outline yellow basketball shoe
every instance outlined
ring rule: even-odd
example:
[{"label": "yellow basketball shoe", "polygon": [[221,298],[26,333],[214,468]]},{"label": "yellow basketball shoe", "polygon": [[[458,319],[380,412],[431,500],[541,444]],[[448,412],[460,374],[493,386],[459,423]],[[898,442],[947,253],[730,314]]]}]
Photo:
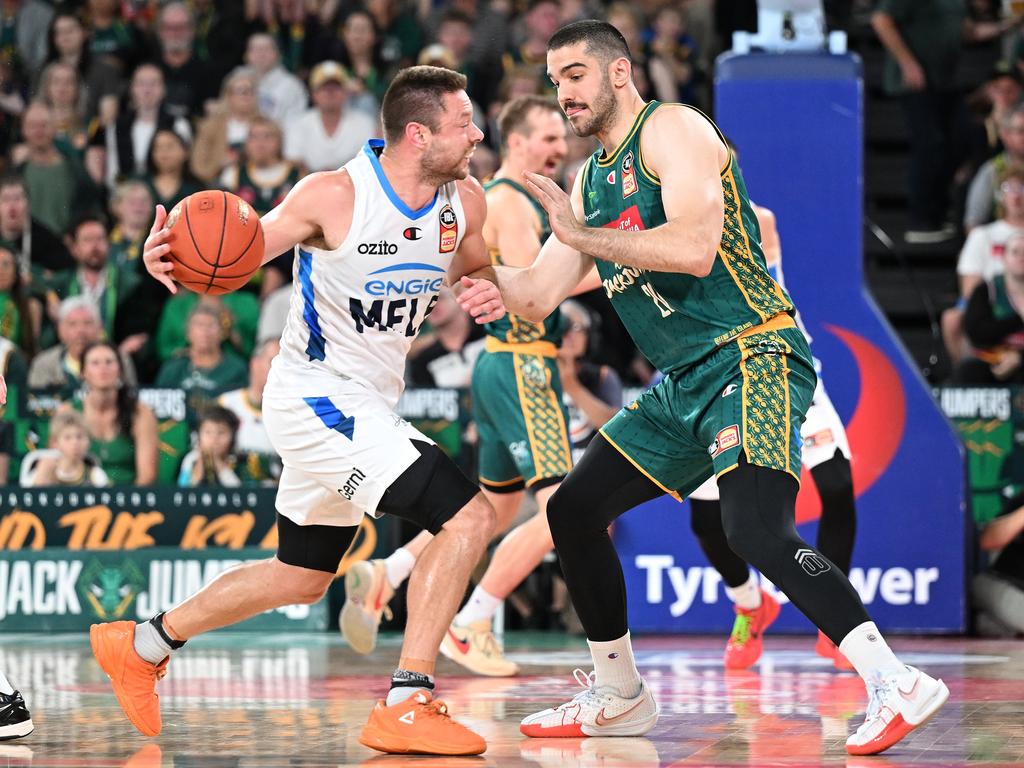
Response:
[{"label": "yellow basketball shoe", "polygon": [[346,599],[339,617],[339,624],[343,637],[354,650],[361,654],[369,654],[374,650],[382,614],[392,618],[387,605],[395,593],[387,579],[385,561],[381,559],[357,562],[348,569],[345,576]]},{"label": "yellow basketball shoe", "polygon": [[444,636],[440,650],[443,655],[476,674],[497,677],[515,676],[518,672],[518,665],[505,658],[503,651],[492,630],[492,623],[490,619],[482,619],[465,626],[459,626],[453,622]]}]

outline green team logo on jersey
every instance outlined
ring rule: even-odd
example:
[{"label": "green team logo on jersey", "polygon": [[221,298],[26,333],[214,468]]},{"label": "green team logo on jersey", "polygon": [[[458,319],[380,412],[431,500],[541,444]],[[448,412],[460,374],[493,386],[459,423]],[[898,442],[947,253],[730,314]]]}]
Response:
[{"label": "green team logo on jersey", "polygon": [[91,606],[98,619],[105,621],[121,619],[147,582],[145,577],[134,562],[130,560],[123,561],[120,566],[106,566],[94,558],[82,573],[77,585],[77,590],[83,601]]}]

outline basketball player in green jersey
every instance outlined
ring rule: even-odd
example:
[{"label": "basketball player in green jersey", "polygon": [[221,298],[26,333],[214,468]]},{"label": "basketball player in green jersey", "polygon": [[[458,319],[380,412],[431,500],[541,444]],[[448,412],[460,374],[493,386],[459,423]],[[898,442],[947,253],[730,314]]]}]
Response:
[{"label": "basketball player in green jersey", "polygon": [[[553,547],[545,513],[548,500],[572,465],[568,421],[555,357],[562,333],[558,309],[536,323],[514,315],[486,325],[486,345],[475,365],[472,382],[474,420],[479,432],[479,483],[498,514],[496,530],[503,531],[510,525],[522,503],[524,488],[533,491],[539,512],[512,531],[502,540],[478,586],[445,635],[440,652],[478,675],[514,676],[518,666],[506,658],[492,631],[492,618],[502,603]],[[524,170],[553,176],[567,151],[565,120],[556,102],[539,96],[524,96],[507,103],[499,117],[503,161],[494,178],[484,184],[489,209],[483,232],[493,264],[525,267],[531,265],[550,232],[545,211],[522,186]],[[346,600],[339,622],[348,644],[362,654],[373,650],[382,611],[432,535],[424,531],[388,558],[353,564],[346,575]],[[596,288],[598,283],[590,278],[579,289]]]},{"label": "basketball player in green jersey", "polygon": [[[901,663],[887,646],[845,574],[798,536],[794,522],[800,463],[799,429],[816,383],[809,347],[794,321],[790,296],[769,276],[759,242],[758,226],[737,163],[711,120],[691,107],[643,102],[633,83],[626,40],[608,23],[582,20],[561,28],[548,43],[547,69],[574,133],[595,136],[604,148],[585,164],[570,197],[544,176],[526,174],[527,186],[548,212],[552,235],[528,269],[493,268],[508,309],[535,321],[547,315],[596,262],[605,291],[639,348],[665,375],[663,381],[618,413],[601,431],[549,502],[547,515],[568,588],[588,638],[595,668],[572,701],[524,718],[520,730],[531,737],[639,736],[655,726],[659,707],[636,670],[628,632],[624,575],[607,529],[625,510],[661,495],[686,496],[712,474],[717,476],[728,546],[765,575],[834,642],[866,681],[871,694],[865,722],[846,742],[849,753],[870,755],[888,748],[936,713],[949,696],[945,684]],[[459,299],[472,315],[487,311],[488,302],[476,303],[473,285]]]}]

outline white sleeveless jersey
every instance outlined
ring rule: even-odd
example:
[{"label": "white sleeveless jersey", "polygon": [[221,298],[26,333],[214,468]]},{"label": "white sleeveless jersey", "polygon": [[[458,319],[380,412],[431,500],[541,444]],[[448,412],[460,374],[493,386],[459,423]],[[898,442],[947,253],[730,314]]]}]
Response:
[{"label": "white sleeveless jersey", "polygon": [[393,189],[382,171],[377,155],[384,141],[372,139],[344,168],[351,177],[355,192],[351,227],[345,240],[335,251],[297,246],[293,272],[294,286],[279,355],[274,359],[267,391],[289,396],[310,388],[324,387],[323,376],[352,380],[378,393],[394,409],[404,388],[403,378],[408,350],[434,304],[456,250],[466,230],[465,213],[454,181],[440,187],[433,201],[415,212],[407,207]]}]

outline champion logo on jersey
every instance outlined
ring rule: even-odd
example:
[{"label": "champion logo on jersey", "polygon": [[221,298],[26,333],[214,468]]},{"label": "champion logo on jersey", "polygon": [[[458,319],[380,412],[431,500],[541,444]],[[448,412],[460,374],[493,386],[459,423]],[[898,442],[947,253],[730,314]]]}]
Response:
[{"label": "champion logo on jersey", "polygon": [[417,227],[407,227],[403,232],[403,237],[408,240],[415,241],[420,240],[422,236],[422,230]]},{"label": "champion logo on jersey", "polygon": [[607,175],[606,179],[608,184],[613,185],[615,184],[616,173],[614,169]]},{"label": "champion logo on jersey", "polygon": [[638,186],[636,180],[634,166],[634,159],[632,151],[628,151],[624,157],[621,164],[622,174],[622,182],[621,187],[623,200],[624,199],[634,194],[638,191]]},{"label": "champion logo on jersey", "polygon": [[439,235],[439,253],[450,253],[454,251],[458,240],[458,223],[456,215],[450,204],[446,204],[439,213],[440,234]]}]

